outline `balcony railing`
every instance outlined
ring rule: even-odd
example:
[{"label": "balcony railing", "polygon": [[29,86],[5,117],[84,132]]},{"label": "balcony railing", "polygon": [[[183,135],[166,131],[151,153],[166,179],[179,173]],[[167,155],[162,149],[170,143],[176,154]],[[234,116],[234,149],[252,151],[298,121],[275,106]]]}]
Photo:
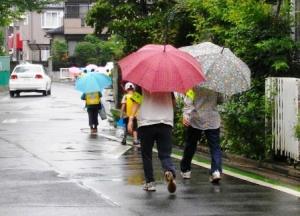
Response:
[{"label": "balcony railing", "polygon": [[79,5],[65,5],[65,18],[85,18],[86,15],[89,10],[92,6],[93,5],[87,4],[81,4]]}]

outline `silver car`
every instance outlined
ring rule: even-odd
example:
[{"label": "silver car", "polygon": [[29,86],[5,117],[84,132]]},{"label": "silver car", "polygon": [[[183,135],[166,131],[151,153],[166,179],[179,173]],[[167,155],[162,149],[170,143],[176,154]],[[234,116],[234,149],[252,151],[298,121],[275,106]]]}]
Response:
[{"label": "silver car", "polygon": [[39,64],[31,64],[27,63],[25,64],[21,64],[16,66],[12,72],[10,76],[9,85],[9,92],[11,97],[18,96],[20,95],[20,92],[41,92],[44,96],[52,94],[51,93],[51,80],[49,76],[47,75],[43,65]]}]

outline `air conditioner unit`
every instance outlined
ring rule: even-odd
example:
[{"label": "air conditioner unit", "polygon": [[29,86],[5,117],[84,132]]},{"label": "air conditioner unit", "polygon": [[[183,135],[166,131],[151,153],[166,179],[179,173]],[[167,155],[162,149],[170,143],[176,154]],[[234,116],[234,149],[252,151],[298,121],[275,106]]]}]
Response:
[{"label": "air conditioner unit", "polygon": [[277,155],[285,156],[293,160],[297,163],[299,162],[300,144],[299,140],[295,137],[295,128],[298,123],[298,118],[300,107],[300,79],[294,78],[279,78],[271,77],[266,79],[265,88],[266,86],[266,98],[270,105],[271,103],[271,108],[272,138],[272,147]]}]

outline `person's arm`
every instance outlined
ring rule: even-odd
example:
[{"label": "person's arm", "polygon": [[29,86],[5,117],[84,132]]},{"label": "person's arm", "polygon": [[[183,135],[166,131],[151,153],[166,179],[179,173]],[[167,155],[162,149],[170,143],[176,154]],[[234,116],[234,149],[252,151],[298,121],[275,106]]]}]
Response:
[{"label": "person's arm", "polygon": [[123,117],[125,113],[126,105],[126,95],[125,95],[122,97],[121,104],[120,118],[124,118]]},{"label": "person's arm", "polygon": [[86,100],[86,94],[84,92],[81,96],[81,100]]},{"label": "person's arm", "polygon": [[176,106],[176,99],[174,93],[172,91],[171,95],[172,93],[172,102],[174,109]]},{"label": "person's arm", "polygon": [[125,113],[125,109],[126,105],[127,104],[123,103],[121,105],[120,118],[124,118],[123,117]]},{"label": "person's arm", "polygon": [[225,99],[223,95],[219,93],[218,94],[217,99],[217,103],[218,105],[224,103]]},{"label": "person's arm", "polygon": [[184,100],[183,115],[183,123],[185,126],[189,126],[190,124],[191,114],[194,109],[195,109],[194,104],[194,98],[188,97],[190,96],[185,96]]},{"label": "person's arm", "polygon": [[135,117],[139,109],[143,99],[142,93],[142,89],[138,86],[136,86],[135,94],[131,98],[131,99],[133,103],[131,112],[131,116],[129,116],[128,124],[127,128],[129,133],[132,133],[133,131],[133,120]]},{"label": "person's arm", "polygon": [[133,133],[133,119],[135,118],[136,114],[138,111],[140,107],[140,104],[139,104],[135,102],[133,102],[131,116],[129,116],[128,124],[127,128],[129,133]]}]

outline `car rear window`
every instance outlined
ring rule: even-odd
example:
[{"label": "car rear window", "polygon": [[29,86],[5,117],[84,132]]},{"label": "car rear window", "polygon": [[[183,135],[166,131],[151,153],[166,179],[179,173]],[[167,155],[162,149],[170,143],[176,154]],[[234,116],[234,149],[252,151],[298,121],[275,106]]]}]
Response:
[{"label": "car rear window", "polygon": [[39,66],[31,65],[28,65],[24,66],[20,66],[16,68],[14,72],[19,73],[32,72],[36,73],[37,72],[42,72],[42,68]]}]

